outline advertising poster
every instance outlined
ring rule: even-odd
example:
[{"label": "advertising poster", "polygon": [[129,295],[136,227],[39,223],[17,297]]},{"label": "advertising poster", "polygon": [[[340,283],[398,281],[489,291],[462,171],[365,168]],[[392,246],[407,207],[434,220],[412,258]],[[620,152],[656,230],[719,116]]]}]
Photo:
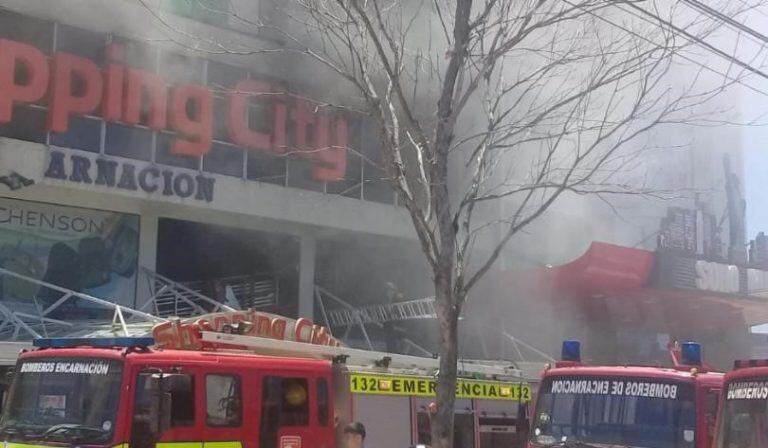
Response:
[{"label": "advertising poster", "polygon": [[[133,307],[136,285],[139,232],[139,217],[134,215],[0,198],[0,267],[32,278],[128,306]],[[20,279],[4,276],[0,280],[0,300],[10,307],[19,306],[48,307],[61,297],[63,293]],[[87,318],[87,310],[94,308],[90,303],[75,300],[67,302],[68,307],[62,308],[60,317],[74,318],[80,313]]]}]

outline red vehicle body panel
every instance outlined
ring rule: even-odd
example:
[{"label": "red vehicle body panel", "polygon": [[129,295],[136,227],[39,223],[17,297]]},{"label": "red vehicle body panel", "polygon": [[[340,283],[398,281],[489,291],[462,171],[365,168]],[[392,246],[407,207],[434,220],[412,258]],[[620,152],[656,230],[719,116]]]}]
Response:
[{"label": "red vehicle body panel", "polygon": [[[183,448],[230,448],[240,446],[244,448],[274,448],[260,446],[260,426],[262,407],[262,380],[266,375],[293,378],[304,378],[308,379],[309,424],[301,427],[282,427],[278,432],[278,442],[276,447],[287,448],[296,437],[300,438],[302,448],[333,448],[336,439],[333,418],[333,391],[332,366],[330,361],[309,359],[274,357],[243,353],[213,352],[182,350],[151,350],[147,351],[103,348],[85,348],[61,348],[37,350],[24,353],[20,356],[20,361],[50,358],[85,358],[123,361],[123,385],[118,406],[113,439],[108,445],[112,446],[131,442],[131,423],[135,392],[135,378],[142,369],[157,367],[168,368],[179,368],[182,372],[194,375],[195,424],[191,426],[172,428],[164,432],[159,442],[174,443],[183,442]],[[239,374],[241,381],[242,409],[242,424],[238,427],[213,427],[207,425],[206,416],[205,374]],[[318,419],[317,380],[323,377],[327,382],[329,395],[327,412],[331,417],[326,425],[320,424]],[[220,442],[232,442],[222,446]]]}]

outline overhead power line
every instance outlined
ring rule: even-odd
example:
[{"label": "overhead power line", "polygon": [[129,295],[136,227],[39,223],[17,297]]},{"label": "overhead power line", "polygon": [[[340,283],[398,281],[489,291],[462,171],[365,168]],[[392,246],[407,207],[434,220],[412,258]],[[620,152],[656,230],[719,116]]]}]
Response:
[{"label": "overhead power line", "polygon": [[[768,93],[729,75],[721,72],[703,63],[678,52],[677,56],[712,73],[716,74],[729,81],[735,82],[754,92],[762,95],[768,97]],[[596,14],[588,9],[574,3],[569,0],[562,0],[573,7],[581,9],[590,15],[614,27],[654,45],[659,46],[659,44],[648,38],[608,19],[603,16]],[[624,11],[645,21],[650,22],[648,19],[639,17],[637,15],[622,9]],[[697,38],[693,40],[698,43],[699,39]]]},{"label": "overhead power line", "polygon": [[733,27],[750,35],[764,43],[768,43],[768,36],[765,35],[739,22],[719,11],[697,0],[682,0],[683,2],[688,4],[697,9],[705,14],[722,21]]},{"label": "overhead power line", "polygon": [[759,69],[752,66],[731,55],[709,43],[697,37],[685,30],[651,12],[632,3],[627,3],[628,6],[650,17],[667,26],[671,29],[691,40],[697,43],[711,52],[746,69],[768,80],[768,74]]}]

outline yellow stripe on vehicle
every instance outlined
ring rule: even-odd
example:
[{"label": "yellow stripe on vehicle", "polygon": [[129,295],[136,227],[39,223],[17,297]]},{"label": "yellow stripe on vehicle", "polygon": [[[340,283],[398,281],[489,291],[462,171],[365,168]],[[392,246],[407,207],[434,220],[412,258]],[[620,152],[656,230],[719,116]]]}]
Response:
[{"label": "yellow stripe on vehicle", "polygon": [[[362,394],[434,397],[437,384],[435,379],[426,377],[364,374],[360,373],[351,373],[349,385],[351,393]],[[527,402],[531,400],[532,394],[531,386],[526,383],[520,383],[478,380],[458,379],[456,387],[456,397],[471,399],[508,400]]]},{"label": "yellow stripe on vehicle", "polygon": [[155,444],[155,448],[203,448],[203,441],[196,442],[192,442],[188,441],[186,442],[160,442]]},{"label": "yellow stripe on vehicle", "polygon": [[237,441],[215,441],[211,442],[204,442],[204,448],[242,448],[241,442]]},{"label": "yellow stripe on vehicle", "polygon": [[15,443],[9,442],[2,445],[6,448],[51,448],[51,446],[32,444]]}]

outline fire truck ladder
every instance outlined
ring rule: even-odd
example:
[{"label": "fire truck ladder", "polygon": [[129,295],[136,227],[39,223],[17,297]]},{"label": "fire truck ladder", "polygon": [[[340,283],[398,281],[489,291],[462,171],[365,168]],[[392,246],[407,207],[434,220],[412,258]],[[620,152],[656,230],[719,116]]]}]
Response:
[{"label": "fire truck ladder", "polygon": [[[388,320],[378,319],[364,319],[364,315],[369,317],[374,314],[368,313],[360,313],[361,309],[353,306],[347,302],[319,286],[315,286],[315,298],[326,326],[330,332],[333,326],[337,328],[346,326],[346,329],[341,339],[348,342],[350,333],[353,327],[359,328],[366,342],[368,349],[375,350],[366,328],[366,324],[372,324],[382,328],[384,322],[389,322]],[[412,350],[427,356],[431,356],[430,352],[410,339],[402,339],[408,354]],[[425,312],[424,306],[422,306],[420,317],[413,317],[413,319],[424,318],[433,318],[437,316],[434,313],[434,303],[425,306],[431,307],[433,314],[428,316]],[[327,308],[327,301],[330,301],[341,307],[329,310]],[[398,315],[404,317],[408,314],[403,313]],[[426,301],[431,299],[420,299],[417,301]],[[394,319],[403,321],[407,319]]]},{"label": "fire truck ladder", "polygon": [[[439,370],[439,359],[350,348],[318,345],[252,336],[203,331],[201,336],[204,341],[216,344],[227,344],[243,347],[263,355],[289,356],[327,360],[344,364],[358,370],[379,372],[386,371],[391,372],[396,371],[429,376],[435,375]],[[523,373],[512,362],[493,361],[459,360],[458,365],[459,375],[463,377],[474,377],[478,375],[500,379],[509,378],[524,379]]]},{"label": "fire truck ladder", "polygon": [[365,307],[355,308],[344,308],[331,310],[327,311],[330,325],[337,327],[360,323],[367,324],[374,324],[416,319],[436,319],[435,299],[432,297],[413,300],[384,304],[379,304]]}]

